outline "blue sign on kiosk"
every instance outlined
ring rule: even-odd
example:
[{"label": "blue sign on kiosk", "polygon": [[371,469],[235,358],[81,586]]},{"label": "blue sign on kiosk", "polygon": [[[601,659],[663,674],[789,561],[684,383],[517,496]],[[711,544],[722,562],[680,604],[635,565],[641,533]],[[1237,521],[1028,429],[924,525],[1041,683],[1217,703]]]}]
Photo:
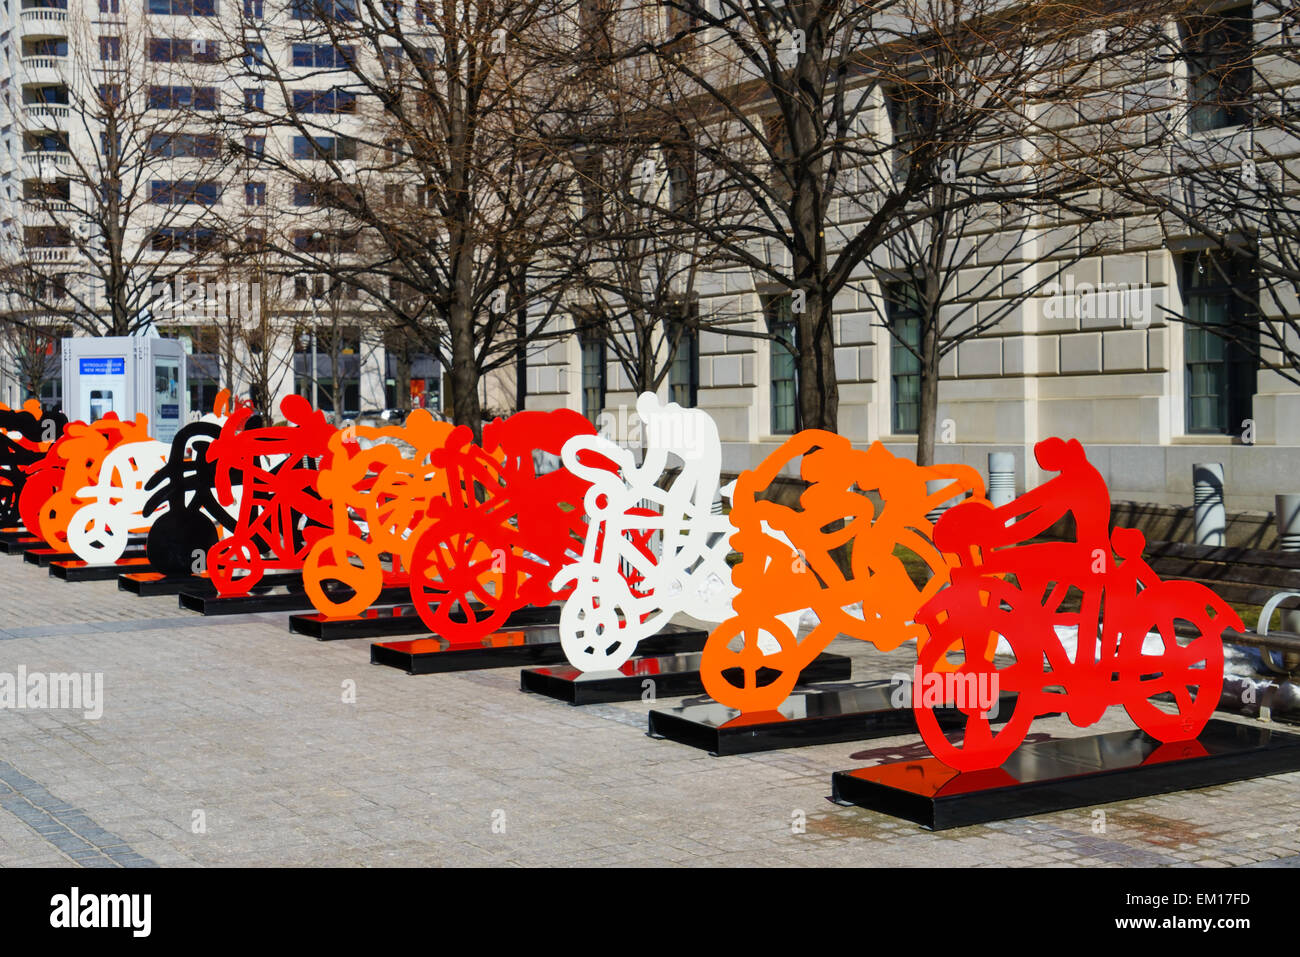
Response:
[{"label": "blue sign on kiosk", "polygon": [[125,357],[103,357],[85,358],[79,358],[78,370],[81,375],[121,375],[125,373]]}]

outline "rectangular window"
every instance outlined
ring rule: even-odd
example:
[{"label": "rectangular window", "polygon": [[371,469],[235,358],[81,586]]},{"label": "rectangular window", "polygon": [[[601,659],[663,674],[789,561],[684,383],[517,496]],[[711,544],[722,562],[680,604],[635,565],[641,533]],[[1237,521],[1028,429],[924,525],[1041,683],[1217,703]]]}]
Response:
[{"label": "rectangular window", "polygon": [[245,47],[245,52],[243,56],[244,67],[251,72],[255,72],[268,65],[265,49],[265,45],[259,42],[246,42]]},{"label": "rectangular window", "polygon": [[326,69],[344,69],[355,62],[356,48],[352,45],[312,44],[293,44],[291,48],[291,64],[298,67],[312,67]]},{"label": "rectangular window", "polygon": [[100,13],[113,14],[118,14],[120,11],[120,0],[99,0],[99,9]]},{"label": "rectangular window", "polygon": [[264,89],[260,88],[244,90],[244,105],[246,111],[262,111],[264,108]]},{"label": "rectangular window", "polygon": [[581,337],[582,412],[594,425],[604,409],[606,401],[606,343],[604,337],[597,330],[585,332]]},{"label": "rectangular window", "polygon": [[296,136],[293,140],[293,158],[300,159],[356,160],[356,141],[347,137],[310,137]]},{"label": "rectangular window", "polygon": [[245,185],[245,201],[247,206],[264,206],[266,197],[266,184],[263,182],[250,182]]},{"label": "rectangular window", "polygon": [[217,107],[217,87],[165,86],[149,86],[147,98],[148,109],[192,109],[198,111],[215,111]]},{"label": "rectangular window", "polygon": [[216,15],[216,0],[148,0],[148,13],[155,15],[199,16],[211,17]]},{"label": "rectangular window", "polygon": [[118,84],[101,84],[99,87],[99,96],[101,103],[107,106],[117,106],[121,101],[121,86]]},{"label": "rectangular window", "polygon": [[1248,121],[1253,75],[1252,57],[1254,49],[1252,7],[1242,6],[1215,14],[1190,18],[1185,25],[1185,43],[1189,88],[1190,128],[1193,133],[1240,125]]},{"label": "rectangular window", "polygon": [[255,157],[262,157],[265,153],[265,148],[266,136],[251,136],[244,136],[244,150],[247,155]]},{"label": "rectangular window", "polygon": [[1240,434],[1243,421],[1251,417],[1258,370],[1258,278],[1254,272],[1253,257],[1245,254],[1227,258],[1204,252],[1185,255],[1183,266],[1187,323],[1184,327],[1186,413],[1188,434]]},{"label": "rectangular window", "polygon": [[121,44],[120,37],[114,36],[105,36],[99,38],[100,57],[101,61],[120,61],[121,57]]},{"label": "rectangular window", "polygon": [[243,10],[245,18],[262,19],[264,15],[264,9],[263,0],[244,0],[243,5]]},{"label": "rectangular window", "polygon": [[920,382],[921,315],[916,287],[912,282],[899,282],[885,283],[884,290],[887,319],[891,333],[890,362],[891,388],[891,430],[895,435],[916,434],[919,428]]},{"label": "rectangular window", "polygon": [[151,181],[151,202],[162,205],[183,205],[192,203],[206,206],[210,206],[220,201],[220,185],[212,181],[180,180],[182,181]]},{"label": "rectangular window", "polygon": [[764,314],[770,336],[769,363],[771,390],[770,426],[772,435],[794,434],[798,427],[798,391],[796,349],[797,343],[797,326],[792,313],[791,295],[786,293],[763,295]]},{"label": "rectangular window", "polygon": [[211,158],[218,155],[219,145],[217,136],[213,134],[196,134],[175,133],[171,134],[154,134],[150,137],[149,152],[152,156],[168,158]]},{"label": "rectangular window", "polygon": [[347,21],[356,19],[356,0],[291,0],[290,11],[291,19],[302,20],[333,19]]},{"label": "rectangular window", "polygon": [[685,316],[672,318],[668,325],[669,345],[676,339],[676,351],[669,369],[669,397],[671,401],[688,408],[697,406],[698,400],[699,374],[699,341],[696,321],[698,313],[694,303],[683,309]]},{"label": "rectangular window", "polygon": [[293,109],[296,113],[353,114],[356,108],[356,95],[348,91],[338,90],[295,90],[292,94]]},{"label": "rectangular window", "polygon": [[439,20],[438,4],[433,0],[415,0],[415,17],[417,25],[436,24]]},{"label": "rectangular window", "polygon": [[[220,55],[220,43],[216,40],[202,38],[195,40],[150,37],[147,44],[147,57],[152,62],[180,63],[185,62],[216,62]],[[101,47],[104,40],[117,38],[101,38]]]}]

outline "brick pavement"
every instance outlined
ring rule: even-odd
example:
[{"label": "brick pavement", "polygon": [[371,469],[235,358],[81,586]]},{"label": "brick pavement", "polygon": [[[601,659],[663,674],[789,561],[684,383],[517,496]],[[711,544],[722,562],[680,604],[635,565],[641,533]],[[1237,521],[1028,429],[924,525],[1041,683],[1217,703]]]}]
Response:
[{"label": "brick pavement", "polygon": [[[288,633],[286,615],[207,619],[178,610],[175,598],[141,598],[117,591],[115,583],[64,583],[15,558],[0,558],[0,672],[103,672],[106,703],[100,721],[73,711],[0,711],[0,863],[8,865],[631,865],[640,864],[1210,866],[1300,861],[1300,773],[1107,805],[1103,834],[1091,808],[936,833],[864,809],[837,807],[828,801],[830,772],[877,761],[884,751],[916,744],[914,736],[721,758],[644,735],[646,711],[674,699],[576,708],[518,691],[518,669],[416,677],[368,663],[368,640],[323,643]],[[911,663],[842,638],[830,650],[853,656],[858,680],[886,678]],[[1036,722],[1034,732],[1065,736],[1085,733],[1059,718]],[[1121,709],[1114,708],[1097,730],[1131,727]],[[355,683],[355,704],[344,701],[348,683]]]}]

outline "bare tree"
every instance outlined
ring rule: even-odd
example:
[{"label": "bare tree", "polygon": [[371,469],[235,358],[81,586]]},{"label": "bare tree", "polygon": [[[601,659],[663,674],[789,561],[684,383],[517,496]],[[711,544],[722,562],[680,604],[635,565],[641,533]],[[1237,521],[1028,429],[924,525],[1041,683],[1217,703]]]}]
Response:
[{"label": "bare tree", "polygon": [[[554,30],[549,1],[513,0],[423,2],[407,7],[369,0],[348,4],[316,1],[297,4],[303,19],[243,23],[239,36],[230,36],[232,74],[265,90],[265,104],[244,116],[245,135],[257,143],[257,163],[270,179],[312,194],[313,206],[346,218],[323,244],[301,241],[316,214],[303,209],[296,231],[268,231],[267,244],[303,271],[323,274],[358,290],[447,370],[448,402],[457,422],[481,428],[480,377],[517,361],[521,336],[516,317],[525,308],[529,317],[524,339],[543,330],[559,308],[561,277],[530,270],[556,238],[559,223],[551,214],[565,191],[540,144],[559,85],[548,71]],[[288,63],[270,53],[292,42]]]},{"label": "bare tree", "polygon": [[[34,70],[42,70],[49,59],[49,83],[24,87],[24,162],[35,175],[24,183],[24,205],[34,223],[24,226],[24,251],[9,287],[26,314],[57,313],[72,327],[89,335],[130,335],[151,322],[149,304],[160,286],[168,286],[208,256],[218,244],[216,232],[202,224],[202,211],[220,198],[220,174],[227,161],[219,139],[195,126],[194,117],[221,113],[220,91],[202,76],[204,64],[217,52],[193,41],[149,37],[140,12],[130,12],[120,35],[104,35],[93,26],[88,12],[79,6],[68,14],[68,41],[41,41],[49,46],[31,50]],[[184,178],[174,179],[177,158],[186,159]]]}]

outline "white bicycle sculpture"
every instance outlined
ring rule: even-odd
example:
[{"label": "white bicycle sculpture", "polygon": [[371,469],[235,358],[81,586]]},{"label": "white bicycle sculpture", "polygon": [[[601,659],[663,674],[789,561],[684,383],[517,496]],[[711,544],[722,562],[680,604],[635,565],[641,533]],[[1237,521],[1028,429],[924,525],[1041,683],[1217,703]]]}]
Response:
[{"label": "white bicycle sculpture", "polygon": [[75,512],[68,526],[68,544],[79,558],[89,563],[111,564],[121,558],[131,534],[146,531],[166,509],[159,509],[146,518],[140,514],[149,496],[144,485],[167,461],[171,446],[160,441],[128,442],[113,449],[106,455],[95,484],[78,490],[75,496],[88,502]]},{"label": "white bicycle sculpture", "polygon": [[[730,487],[720,491],[721,448],[716,424],[707,413],[672,403],[661,405],[654,393],[644,393],[636,403],[647,451],[639,467],[631,451],[600,436],[575,436],[561,450],[565,467],[592,483],[584,498],[589,528],[580,560],[564,567],[551,582],[555,590],[577,583],[561,612],[559,627],[562,647],[570,663],[584,672],[617,670],[630,659],[640,641],[656,632],[678,612],[714,624],[730,618],[736,590],[727,561],[732,527],[726,515],[713,513],[718,494],[729,497]],[[604,457],[618,465],[618,473],[582,464],[583,452]],[[681,468],[665,489],[658,485],[673,458]],[[650,553],[632,537],[654,535]],[[799,612],[788,623],[797,628]]]}]

